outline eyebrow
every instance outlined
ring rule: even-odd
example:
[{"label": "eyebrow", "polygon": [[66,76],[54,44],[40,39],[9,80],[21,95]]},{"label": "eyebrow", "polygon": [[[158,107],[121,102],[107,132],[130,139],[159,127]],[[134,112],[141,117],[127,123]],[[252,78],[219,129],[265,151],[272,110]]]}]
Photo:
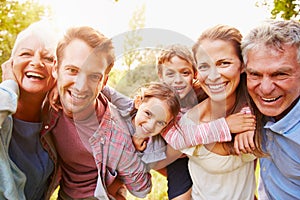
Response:
[{"label": "eyebrow", "polygon": [[210,64],[207,62],[201,62],[196,65],[206,64]]},{"label": "eyebrow", "polygon": [[[284,72],[291,72],[293,69],[290,67],[282,67],[280,68],[279,68],[275,71],[271,73],[274,74],[272,73]],[[248,72],[257,72],[257,70],[255,70],[246,66],[245,70]]]},{"label": "eyebrow", "polygon": [[252,69],[253,68],[246,67],[245,70],[246,72],[251,73],[257,73],[257,71]]},{"label": "eyebrow", "polygon": [[27,50],[32,51],[33,51],[33,50],[29,48],[23,47],[24,48],[20,48],[19,51],[25,51],[23,50],[29,51]]},{"label": "eyebrow", "polygon": [[72,64],[67,64],[63,66],[64,68],[69,67],[76,68],[80,68]]}]

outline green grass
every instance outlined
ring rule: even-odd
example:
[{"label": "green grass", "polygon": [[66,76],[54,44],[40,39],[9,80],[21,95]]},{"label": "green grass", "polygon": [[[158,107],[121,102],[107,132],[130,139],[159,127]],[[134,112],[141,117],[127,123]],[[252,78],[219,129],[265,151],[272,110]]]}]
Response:
[{"label": "green grass", "polygon": [[[152,180],[152,189],[151,193],[148,194],[146,198],[143,199],[148,200],[158,200],[156,199],[163,200],[168,200],[167,191],[167,181],[166,177],[157,172],[153,170],[151,170]],[[133,196],[128,192],[127,196],[127,200],[139,200],[142,198],[138,198]]]}]

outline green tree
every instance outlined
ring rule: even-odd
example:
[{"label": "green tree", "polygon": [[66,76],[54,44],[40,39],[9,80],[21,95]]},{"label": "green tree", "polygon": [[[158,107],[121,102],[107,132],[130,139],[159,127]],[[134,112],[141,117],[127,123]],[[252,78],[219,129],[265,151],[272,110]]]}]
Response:
[{"label": "green tree", "polygon": [[32,23],[41,19],[45,17],[49,16],[51,10],[47,7],[41,5],[35,0],[26,0],[21,2],[16,0],[0,0],[0,59],[1,64],[5,61],[9,59],[14,42],[18,33]]},{"label": "green tree", "polygon": [[300,4],[298,0],[274,0],[274,7],[271,13],[274,19],[275,18],[278,16],[279,16],[283,19],[287,20],[292,19],[297,19],[297,17],[299,14],[300,8]]},{"label": "green tree", "polygon": [[121,80],[116,85],[115,89],[125,95],[133,98],[138,88],[146,83],[153,81],[158,81],[158,78],[155,65],[151,64],[146,64],[148,65],[141,65],[131,70],[128,70]]},{"label": "green tree", "polygon": [[124,63],[128,68],[129,71],[133,63],[138,57],[140,53],[138,49],[143,38],[139,35],[139,29],[141,29],[145,27],[145,5],[141,6],[143,7],[138,8],[134,11],[133,15],[129,22],[129,27],[131,31],[126,34],[125,39],[124,46],[124,50],[125,54],[123,55],[123,59]]},{"label": "green tree", "polygon": [[272,8],[271,9],[271,14],[273,19],[278,18],[278,17],[283,19],[286,20],[292,19],[299,20],[300,20],[300,14],[299,16],[300,8],[300,1],[298,0],[271,0],[273,1],[267,0],[262,0],[264,1],[257,2],[257,5],[261,4],[261,5]]}]

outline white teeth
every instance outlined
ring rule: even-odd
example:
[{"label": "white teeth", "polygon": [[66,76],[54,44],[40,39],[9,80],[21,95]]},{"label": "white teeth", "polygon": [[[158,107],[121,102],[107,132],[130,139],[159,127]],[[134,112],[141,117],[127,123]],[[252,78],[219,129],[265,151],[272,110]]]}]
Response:
[{"label": "white teeth", "polygon": [[46,78],[42,75],[34,72],[27,72],[26,75],[32,77],[40,78],[41,79]]},{"label": "white teeth", "polygon": [[186,87],[184,86],[180,87],[174,87],[176,91],[177,90],[182,90]]},{"label": "white teeth", "polygon": [[85,95],[81,95],[72,93],[72,97],[79,99],[83,99],[87,96]]},{"label": "white teeth", "polygon": [[213,85],[209,85],[209,88],[214,90],[222,88],[226,85],[224,82],[223,84]]},{"label": "white teeth", "polygon": [[272,98],[263,98],[262,96],[262,100],[267,102],[271,102],[275,101],[280,97]]}]

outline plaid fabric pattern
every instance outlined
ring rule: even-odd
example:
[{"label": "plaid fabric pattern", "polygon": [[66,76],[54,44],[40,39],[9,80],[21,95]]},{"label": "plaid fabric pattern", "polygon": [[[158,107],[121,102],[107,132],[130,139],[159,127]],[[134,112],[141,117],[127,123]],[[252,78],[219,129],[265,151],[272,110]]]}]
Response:
[{"label": "plaid fabric pattern", "polygon": [[117,176],[124,182],[128,190],[134,195],[142,198],[146,196],[146,194],[150,192],[151,188],[151,175],[147,172],[146,165],[142,162],[135,149],[132,142],[131,136],[126,125],[114,107],[109,103],[102,119],[98,131],[90,138],[90,142],[93,152],[97,167],[100,169],[101,176],[106,186],[110,185],[114,181]]},{"label": "plaid fabric pattern", "polygon": [[[97,130],[89,140],[98,170],[101,180],[98,180],[95,192],[95,197],[101,197],[105,194],[96,194],[104,190],[97,187],[104,187],[104,189],[107,193],[107,188],[118,176],[124,183],[129,191],[134,195],[140,198],[144,198],[151,190],[152,185],[151,182],[151,175],[147,170],[146,165],[141,160],[134,147],[127,127],[116,108],[111,104],[101,95],[99,99],[98,105],[106,106],[104,115],[100,117],[101,121]],[[49,154],[54,160],[56,168],[51,180],[52,182],[49,191],[53,191],[58,184],[59,183],[61,170],[57,163],[57,154],[54,147],[53,141],[51,141],[51,131],[55,126],[61,113],[58,113],[51,109],[49,118],[44,124],[43,129],[41,134],[43,138],[42,142]]]}]

